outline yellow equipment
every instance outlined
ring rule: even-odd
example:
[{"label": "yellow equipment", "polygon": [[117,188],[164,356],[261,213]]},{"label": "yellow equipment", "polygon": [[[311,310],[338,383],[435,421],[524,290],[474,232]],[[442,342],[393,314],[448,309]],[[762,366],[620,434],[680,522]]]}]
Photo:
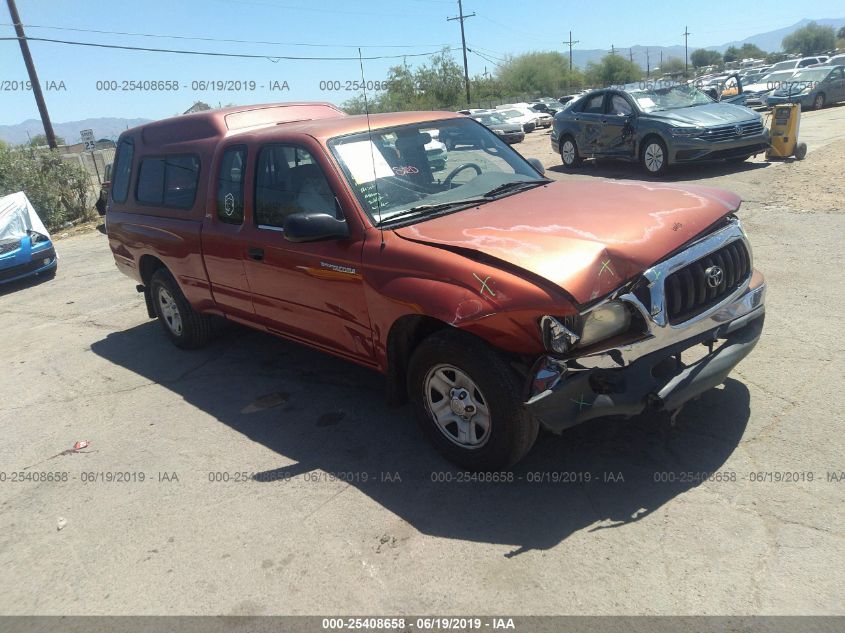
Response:
[{"label": "yellow equipment", "polygon": [[770,147],[766,153],[766,159],[779,158],[786,158],[793,156],[799,160],[803,160],[807,152],[807,144],[798,142],[801,112],[801,103],[774,104],[771,116],[770,135]]}]

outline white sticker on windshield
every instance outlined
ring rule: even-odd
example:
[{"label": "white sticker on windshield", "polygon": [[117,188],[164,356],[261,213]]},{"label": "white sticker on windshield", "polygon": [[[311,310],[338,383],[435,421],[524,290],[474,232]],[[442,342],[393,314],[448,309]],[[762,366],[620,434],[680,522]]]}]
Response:
[{"label": "white sticker on windshield", "polygon": [[643,107],[646,108],[655,106],[655,102],[649,97],[638,97],[637,100],[638,104]]},{"label": "white sticker on windshield", "polygon": [[377,178],[389,177],[395,175],[382,154],[371,140],[354,142],[336,145],[337,152],[350,171],[352,177],[357,184],[373,182]]}]

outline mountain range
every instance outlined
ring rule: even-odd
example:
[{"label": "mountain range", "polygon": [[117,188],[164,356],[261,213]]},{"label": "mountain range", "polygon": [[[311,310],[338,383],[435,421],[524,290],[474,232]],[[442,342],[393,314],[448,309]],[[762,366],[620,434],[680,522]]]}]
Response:
[{"label": "mountain range", "polygon": [[[53,123],[54,131],[57,137],[63,137],[68,144],[80,142],[80,131],[86,129],[93,129],[97,140],[105,138],[115,140],[126,129],[149,121],[149,119],[137,118],[102,117],[59,123]],[[0,125],[0,140],[13,144],[20,144],[27,143],[30,138],[45,132],[40,119],[27,119],[21,123],[12,125]]]}]

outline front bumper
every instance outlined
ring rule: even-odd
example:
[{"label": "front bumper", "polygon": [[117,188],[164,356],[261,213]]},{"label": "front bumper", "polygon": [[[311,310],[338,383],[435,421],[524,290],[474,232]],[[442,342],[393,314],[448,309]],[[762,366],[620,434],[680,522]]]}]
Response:
[{"label": "front bumper", "polygon": [[[677,411],[684,403],[723,382],[736,365],[752,351],[762,333],[766,286],[762,274],[754,271],[749,279],[721,302],[683,323],[674,326],[665,319],[665,306],[661,280],[682,267],[734,239],[743,239],[738,224],[726,228],[694,244],[687,250],[645,272],[644,277],[652,283],[652,306],[645,307],[632,293],[619,296],[617,300],[627,302],[647,320],[648,332],[644,338],[632,343],[565,359],[546,356],[539,359],[532,370],[526,392],[526,407],[549,430],[556,433],[591,419],[609,416],[635,416],[647,410]],[[698,360],[685,365],[681,359],[685,351],[702,344],[709,346],[709,351]]]},{"label": "front bumper", "polygon": [[29,237],[23,237],[20,249],[12,253],[0,257],[0,284],[8,283],[52,270],[57,267],[57,256],[51,241],[43,242],[31,247]]},{"label": "front bumper", "polygon": [[505,142],[509,144],[513,144],[521,142],[525,139],[525,132],[517,132],[515,133],[508,133],[500,136]]},{"label": "front bumper", "polygon": [[763,133],[727,141],[718,141],[714,142],[695,138],[689,139],[682,139],[676,138],[672,139],[670,151],[672,158],[672,164],[680,164],[689,162],[722,160],[747,156],[764,152],[770,146],[770,135],[765,129]]}]

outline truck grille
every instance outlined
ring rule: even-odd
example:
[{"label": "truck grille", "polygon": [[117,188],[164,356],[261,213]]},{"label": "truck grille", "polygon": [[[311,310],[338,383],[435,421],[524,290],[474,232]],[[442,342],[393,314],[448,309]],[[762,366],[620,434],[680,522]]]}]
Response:
[{"label": "truck grille", "polygon": [[[681,323],[703,312],[723,299],[743,284],[751,275],[751,262],[747,248],[741,240],[736,240],[716,251],[669,275],[665,280],[664,289],[667,317],[671,324]],[[712,285],[717,266],[722,272],[721,279],[718,284]]]},{"label": "truck grille", "polygon": [[700,137],[701,139],[714,142],[726,141],[761,134],[764,127],[762,121],[754,121],[739,124],[715,127],[707,129]]}]

